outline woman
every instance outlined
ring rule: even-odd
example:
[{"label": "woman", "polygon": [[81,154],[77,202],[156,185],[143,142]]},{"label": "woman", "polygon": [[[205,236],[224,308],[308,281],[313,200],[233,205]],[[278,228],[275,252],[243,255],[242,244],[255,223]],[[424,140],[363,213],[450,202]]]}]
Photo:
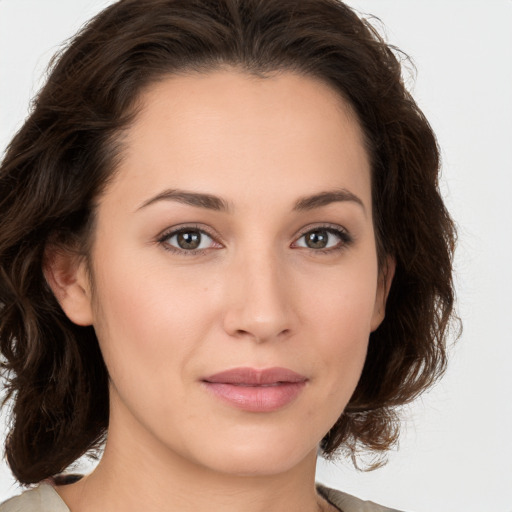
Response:
[{"label": "woman", "polygon": [[[445,337],[453,306],[451,266],[455,232],[438,190],[439,154],[430,126],[404,87],[397,57],[368,24],[337,0],[120,0],[92,20],[57,60],[28,120],[12,141],[0,169],[0,340],[12,412],[12,427],[6,442],[6,457],[17,480],[39,486],[3,504],[0,510],[77,512],[122,510],[189,511],[327,511],[390,510],[314,484],[317,452],[329,458],[342,451],[355,459],[362,449],[382,454],[398,439],[397,407],[412,400],[440,376],[445,366]],[[105,444],[100,463],[91,474],[78,479],[61,475],[78,457]]]}]

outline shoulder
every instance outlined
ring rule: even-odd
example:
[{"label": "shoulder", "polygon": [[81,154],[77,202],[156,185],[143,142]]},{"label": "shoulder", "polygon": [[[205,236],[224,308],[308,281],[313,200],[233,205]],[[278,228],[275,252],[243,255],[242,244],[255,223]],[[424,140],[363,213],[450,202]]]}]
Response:
[{"label": "shoulder", "polygon": [[[0,505],[0,512],[70,512],[68,508],[54,489],[50,484],[43,483],[36,487],[6,501]],[[332,504],[344,512],[400,512],[368,501],[365,501],[340,491],[322,486],[317,484],[317,491]]]},{"label": "shoulder", "polygon": [[71,512],[51,485],[46,483],[42,483],[36,487],[25,492],[6,501],[0,505],[0,512]]},{"label": "shoulder", "polygon": [[369,501],[365,501],[340,491],[317,484],[317,489],[320,495],[343,512],[399,512],[398,510],[392,509]]}]

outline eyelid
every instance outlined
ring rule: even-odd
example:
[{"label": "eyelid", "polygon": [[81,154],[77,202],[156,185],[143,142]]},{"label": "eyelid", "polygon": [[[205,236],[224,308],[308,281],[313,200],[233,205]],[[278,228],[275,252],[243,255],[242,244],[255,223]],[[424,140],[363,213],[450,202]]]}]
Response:
[{"label": "eyelid", "polygon": [[[174,253],[190,255],[199,254],[203,253],[212,249],[218,249],[224,247],[224,244],[220,241],[221,237],[211,228],[201,224],[191,223],[184,223],[167,228],[156,237],[156,242],[162,245],[164,249]],[[213,241],[221,247],[215,247],[203,249],[193,249],[187,250],[179,248],[164,242],[170,238],[178,234],[179,233],[187,230],[192,231],[197,231],[207,236]]]},{"label": "eyelid", "polygon": [[344,233],[349,234],[349,232],[344,226],[337,224],[327,222],[314,223],[307,225],[299,230],[295,238],[298,238],[311,231],[322,229],[338,231]]},{"label": "eyelid", "polygon": [[325,230],[336,235],[341,239],[341,243],[334,247],[322,249],[316,249],[304,247],[298,247],[301,248],[308,249],[315,253],[329,253],[344,249],[351,245],[354,241],[354,238],[346,228],[337,224],[326,223],[309,225],[301,229],[298,235],[294,239],[292,246],[307,233],[318,230]]}]

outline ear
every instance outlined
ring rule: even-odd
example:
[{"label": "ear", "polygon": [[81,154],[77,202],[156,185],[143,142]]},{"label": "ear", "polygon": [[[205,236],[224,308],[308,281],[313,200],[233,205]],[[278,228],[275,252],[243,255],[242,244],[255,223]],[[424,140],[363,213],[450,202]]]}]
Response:
[{"label": "ear", "polygon": [[43,271],[47,282],[66,315],[72,322],[78,325],[85,326],[91,325],[93,321],[91,298],[91,290],[85,258],[77,254],[70,250],[54,247],[46,248]]},{"label": "ear", "polygon": [[396,267],[396,261],[392,256],[387,256],[386,260],[379,272],[379,280],[377,288],[376,297],[371,325],[371,332],[375,331],[381,324],[385,317],[385,312],[386,304]]}]

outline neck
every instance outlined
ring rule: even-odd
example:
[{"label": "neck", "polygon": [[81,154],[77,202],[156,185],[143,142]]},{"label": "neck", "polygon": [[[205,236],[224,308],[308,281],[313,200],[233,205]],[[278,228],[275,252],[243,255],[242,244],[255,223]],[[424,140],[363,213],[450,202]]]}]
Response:
[{"label": "neck", "polygon": [[201,512],[215,510],[226,512],[279,512],[290,510],[297,512],[317,512],[329,509],[327,504],[316,494],[315,485],[316,450],[312,451],[296,465],[284,471],[276,473],[255,474],[223,473],[193,462],[163,446],[149,436],[140,425],[127,424],[125,419],[118,427],[115,421],[111,421],[108,439],[102,459],[95,471],[75,484],[59,487],[58,491],[72,512],[90,512],[100,510],[104,512],[132,512],[143,510],[150,512]]}]

